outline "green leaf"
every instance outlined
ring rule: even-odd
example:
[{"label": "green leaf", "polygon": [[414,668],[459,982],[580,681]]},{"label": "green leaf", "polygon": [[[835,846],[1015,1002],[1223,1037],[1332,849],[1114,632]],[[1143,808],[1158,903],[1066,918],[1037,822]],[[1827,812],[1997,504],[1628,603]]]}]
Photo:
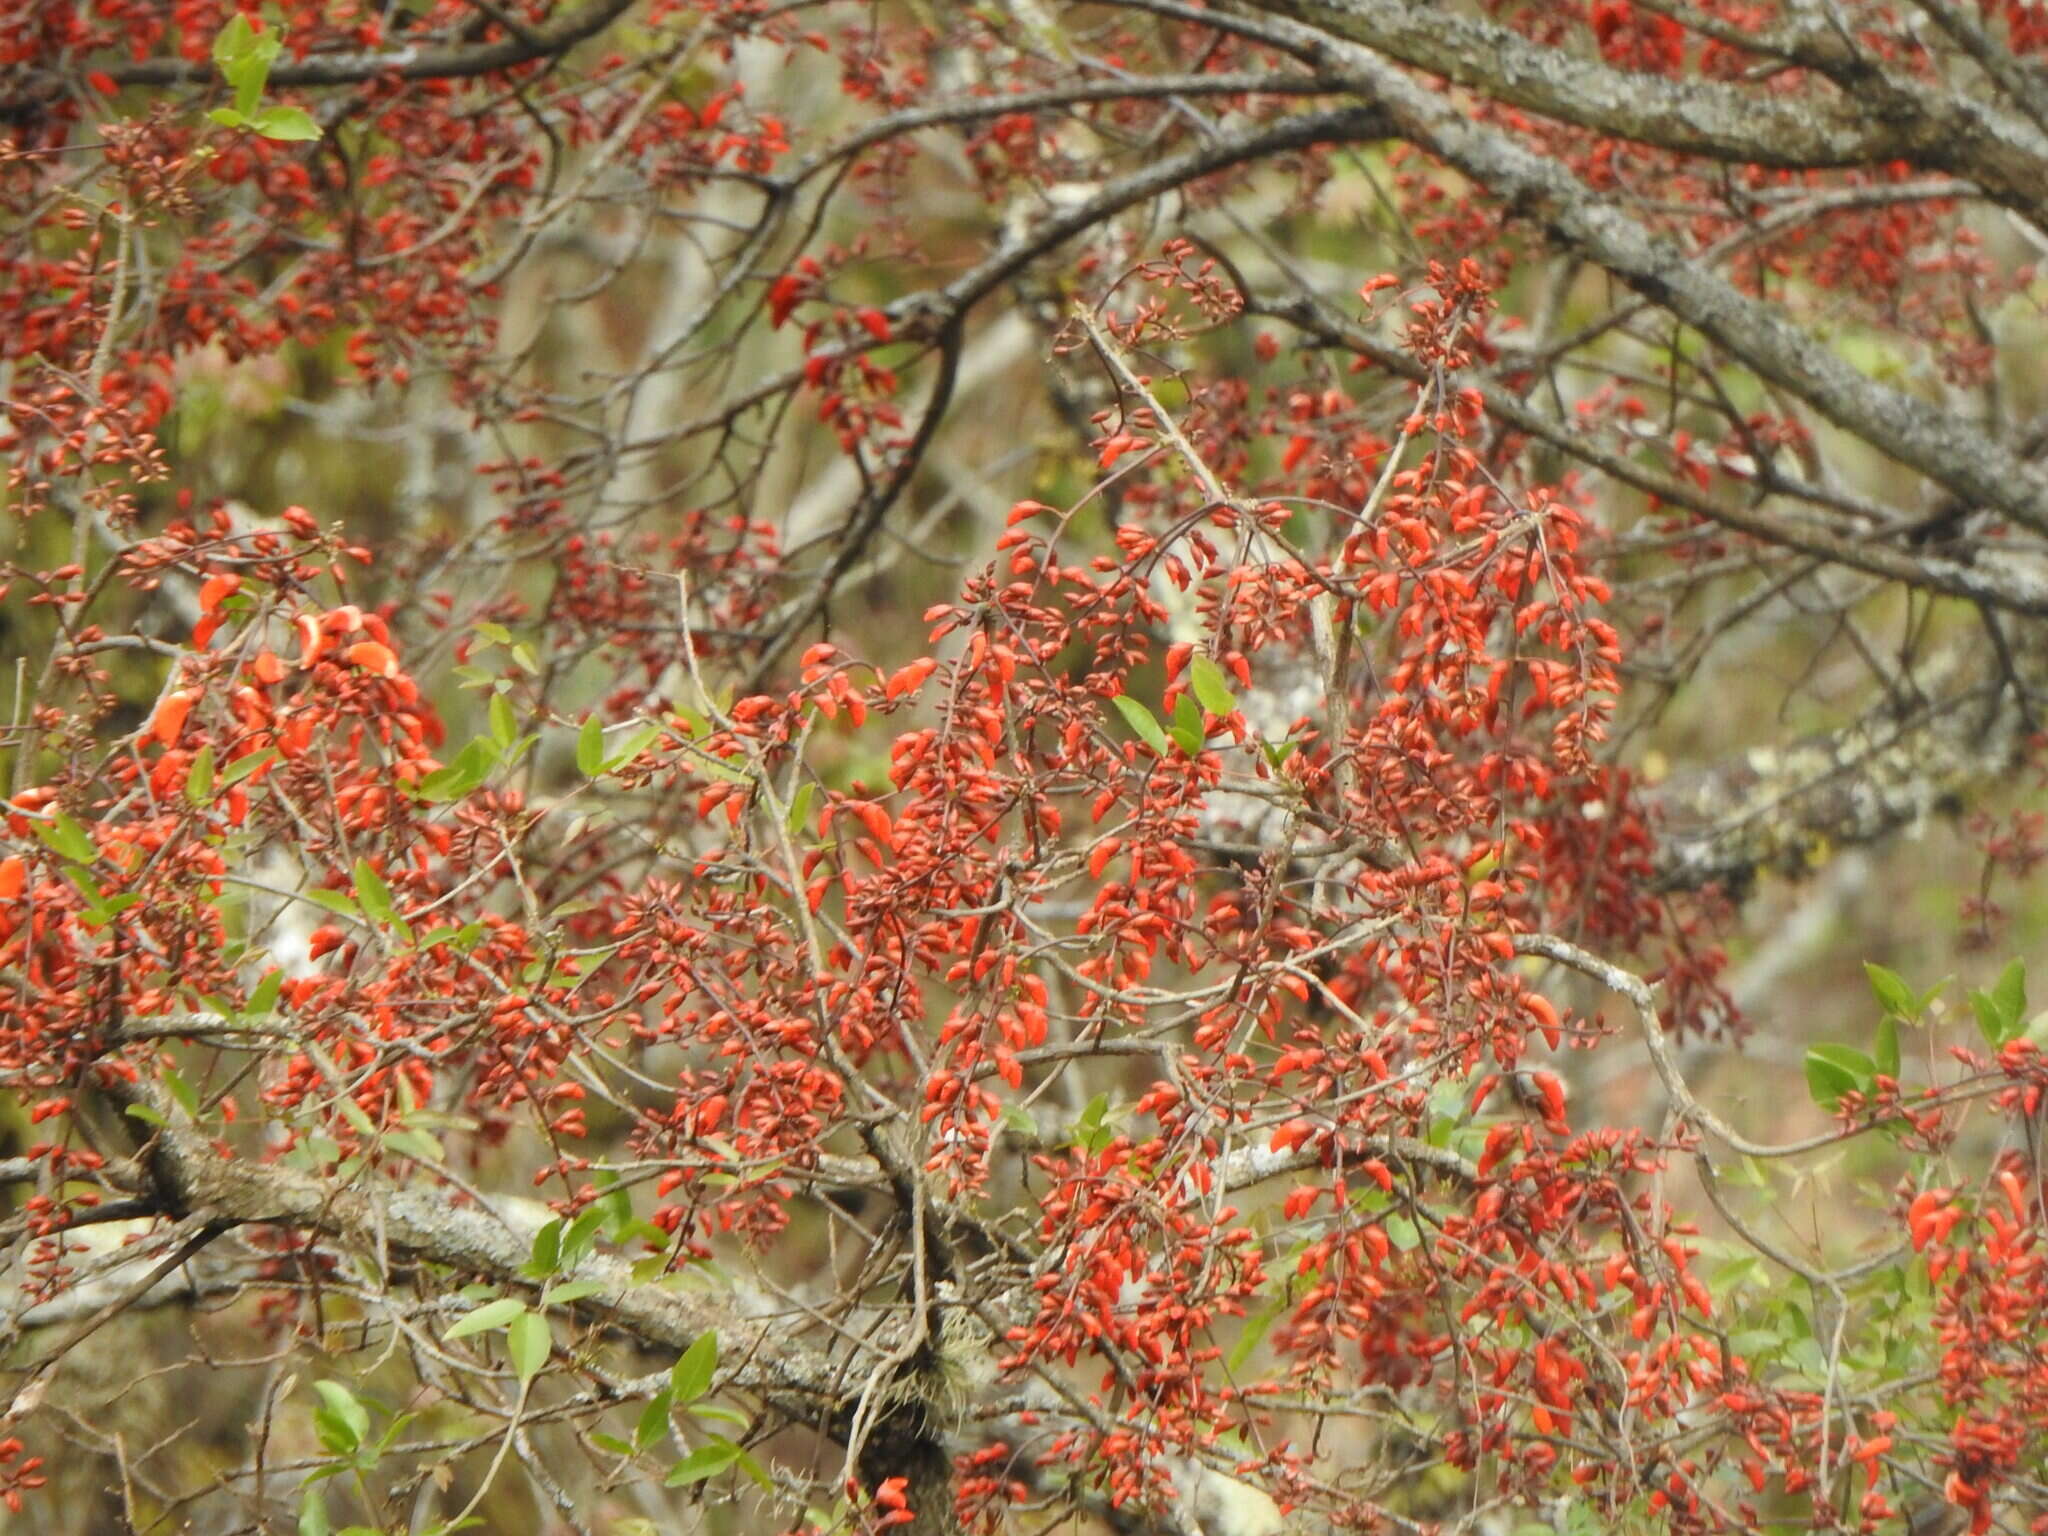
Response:
[{"label": "green leaf", "polygon": [[437,1138],[427,1131],[412,1127],[405,1127],[386,1133],[385,1143],[388,1147],[424,1164],[437,1165],[444,1161],[445,1152]]},{"label": "green leaf", "polygon": [[1889,1015],[1910,1020],[1917,1016],[1918,1006],[1912,990],[1898,974],[1880,965],[1865,961],[1864,968],[1873,994]]},{"label": "green leaf", "polygon": [[143,899],[140,894],[130,892],[105,898],[92,915],[95,927],[102,927],[114,917],[140,903]]},{"label": "green leaf", "polygon": [[1098,1093],[1086,1106],[1073,1128],[1072,1141],[1091,1154],[1108,1144],[1112,1134],[1106,1123],[1110,1102],[1106,1093]]},{"label": "green leaf", "polygon": [[245,114],[254,112],[273,64],[281,49],[281,39],[273,32],[256,33],[246,14],[238,13],[216,37],[212,53],[213,60],[234,91],[236,109]]},{"label": "green leaf", "polygon": [[1875,1065],[1878,1073],[1896,1080],[1900,1074],[1901,1058],[1897,1016],[1888,1011],[1879,1023],[1875,1048]]},{"label": "green leaf", "polygon": [[2018,1035],[2024,1026],[2025,1004],[2025,975],[2023,963],[2015,959],[2006,968],[1989,992],[1971,991],[1970,1000],[1980,1031],[1989,1045],[1995,1048]]},{"label": "green leaf", "polygon": [[1228,1358],[1228,1371],[1234,1375],[1241,1371],[1250,1357],[1288,1306],[1285,1295],[1247,1320]]},{"label": "green leaf", "polygon": [[1279,769],[1298,748],[1299,743],[1290,740],[1280,742],[1263,744],[1264,753],[1270,766]]},{"label": "green leaf", "polygon": [[33,822],[38,837],[48,846],[63,857],[84,865],[90,865],[97,859],[97,847],[89,833],[66,813],[58,811],[50,819]]},{"label": "green leaf", "polygon": [[276,749],[272,748],[249,754],[232,762],[221,775],[218,787],[223,789],[231,787],[258,771],[270,763],[279,760],[280,754]]},{"label": "green leaf", "polygon": [[786,813],[786,827],[792,837],[800,835],[807,824],[816,786],[811,782],[807,781],[798,786],[791,798]]},{"label": "green leaf", "polygon": [[694,1419],[728,1423],[744,1428],[752,1421],[747,1414],[718,1404],[699,1401],[687,1410]]},{"label": "green leaf", "polygon": [[1190,661],[1190,681],[1194,695],[1202,708],[1212,715],[1227,716],[1236,710],[1236,700],[1219,665],[1205,655],[1197,654]]},{"label": "green leaf", "polygon": [[633,1449],[637,1451],[654,1443],[667,1429],[669,1412],[673,1399],[670,1389],[664,1388],[655,1394],[643,1410],[636,1424]]},{"label": "green leaf", "polygon": [[510,1326],[507,1337],[508,1355],[522,1383],[529,1382],[545,1365],[552,1350],[552,1335],[547,1320],[541,1313],[523,1310]]},{"label": "green leaf", "polygon": [[256,987],[249,995],[244,1011],[245,1016],[258,1017],[269,1014],[273,1009],[280,994],[284,976],[283,968],[273,968],[260,979]]},{"label": "green leaf", "polygon": [[105,896],[89,870],[77,864],[66,864],[63,871],[81,897],[97,916],[105,913]]},{"label": "green leaf", "polygon": [[1126,694],[1117,694],[1110,701],[1128,725],[1160,758],[1168,756],[1168,739],[1166,733],[1154,715],[1145,705]]},{"label": "green leaf", "polygon": [[545,1299],[549,1304],[566,1305],[606,1290],[605,1282],[595,1279],[583,1279],[548,1288]]},{"label": "green leaf", "polygon": [[673,1488],[699,1482],[720,1474],[739,1460],[744,1453],[738,1445],[721,1437],[715,1436],[675,1465],[664,1480],[665,1486]]},{"label": "green leaf", "polygon": [[168,1125],[168,1119],[153,1107],[138,1103],[125,1106],[124,1113],[154,1127],[162,1128]]},{"label": "green leaf", "polygon": [[302,894],[310,901],[338,915],[350,918],[358,918],[361,914],[356,902],[346,893],[318,888],[308,890]]},{"label": "green leaf", "polygon": [[225,73],[240,66],[249,58],[257,43],[259,36],[246,13],[237,12],[216,36],[211,52],[212,61]]},{"label": "green leaf", "polygon": [[207,804],[211,797],[215,780],[215,753],[210,743],[201,747],[194,757],[186,776],[184,791],[187,802],[195,806]]},{"label": "green leaf", "polygon": [[534,1237],[529,1261],[522,1268],[522,1273],[531,1278],[545,1280],[557,1273],[561,1266],[561,1242],[564,1224],[558,1217],[543,1225]]},{"label": "green leaf", "polygon": [[596,778],[604,769],[605,758],[602,724],[595,714],[587,717],[579,731],[575,759],[578,770],[586,777]]},{"label": "green leaf", "polygon": [[1805,1071],[1811,1096],[1816,1103],[1831,1108],[1847,1092],[1854,1091],[1868,1093],[1877,1067],[1867,1054],[1846,1046],[1828,1044],[1809,1048],[1805,1058]]},{"label": "green leaf", "polygon": [[445,1340],[452,1341],[480,1333],[507,1327],[516,1318],[529,1310],[521,1300],[508,1297],[489,1302],[468,1313],[451,1326],[444,1335]]},{"label": "green leaf", "polygon": [[299,1536],[331,1536],[332,1529],[322,1494],[316,1489],[310,1489],[303,1495],[301,1511],[297,1527]]},{"label": "green leaf", "polygon": [[633,762],[664,734],[664,726],[650,722],[637,727],[627,735],[617,750],[607,758],[604,766],[607,771],[613,771]]},{"label": "green leaf", "polygon": [[353,868],[356,897],[363,911],[376,922],[391,926],[403,926],[394,904],[389,886],[366,859],[358,859]]},{"label": "green leaf", "polygon": [[2007,1022],[2001,1039],[2011,1039],[2019,1032],[2026,1010],[2025,966],[2021,960],[2014,959],[2006,967],[1992,991],[1992,996]]},{"label": "green leaf", "polygon": [[374,1138],[377,1133],[376,1126],[365,1109],[353,1097],[343,1096],[337,1100],[335,1106],[341,1115],[358,1134],[365,1137]]},{"label": "green leaf", "polygon": [[497,744],[488,737],[479,737],[468,743],[450,764],[425,776],[417,786],[420,797],[430,802],[439,803],[462,798],[486,779],[500,757]]},{"label": "green leaf", "polygon": [[614,1243],[620,1243],[619,1231],[622,1227],[631,1223],[633,1219],[631,1192],[616,1183],[616,1174],[606,1170],[598,1170],[593,1173],[594,1180],[607,1191],[598,1197],[593,1203],[606,1212],[607,1234]]},{"label": "green leaf", "polygon": [[671,1368],[670,1382],[676,1401],[686,1405],[694,1403],[708,1391],[716,1370],[718,1349],[715,1331],[707,1331],[696,1339]]},{"label": "green leaf", "polygon": [[338,1454],[353,1453],[367,1439],[370,1427],[368,1411],[346,1385],[331,1381],[318,1381],[313,1384],[323,1403],[315,1412],[316,1431],[324,1447]]},{"label": "green leaf", "polygon": [[774,1492],[773,1481],[757,1459],[750,1453],[742,1449],[736,1458],[736,1462],[742,1472],[764,1492]]},{"label": "green leaf", "polygon": [[1204,714],[1201,706],[1187,694],[1183,693],[1176,701],[1173,723],[1169,731],[1170,736],[1188,757],[1193,758],[1200,754],[1205,744]]},{"label": "green leaf", "polygon": [[691,755],[688,760],[691,771],[705,777],[722,782],[745,785],[753,782],[750,774],[743,769],[734,766],[716,755],[700,750]]},{"label": "green leaf", "polygon": [[315,141],[322,137],[321,130],[311,115],[301,108],[285,105],[275,105],[256,113],[249,123],[250,128],[260,136],[277,141]]},{"label": "green leaf", "polygon": [[183,1076],[175,1070],[167,1068],[162,1072],[162,1079],[167,1090],[178,1105],[190,1118],[197,1119],[200,1113],[200,1102],[196,1092]]},{"label": "green leaf", "polygon": [[519,734],[516,720],[511,705],[502,693],[493,693],[488,708],[489,722],[492,739],[503,749],[509,749],[517,739]]},{"label": "green leaf", "polygon": [[605,1220],[605,1212],[593,1205],[584,1209],[565,1229],[560,1246],[559,1269],[573,1268],[589,1251]]},{"label": "green leaf", "polygon": [[591,1443],[602,1449],[623,1457],[629,1457],[637,1453],[634,1445],[616,1436],[600,1432],[589,1435]]}]

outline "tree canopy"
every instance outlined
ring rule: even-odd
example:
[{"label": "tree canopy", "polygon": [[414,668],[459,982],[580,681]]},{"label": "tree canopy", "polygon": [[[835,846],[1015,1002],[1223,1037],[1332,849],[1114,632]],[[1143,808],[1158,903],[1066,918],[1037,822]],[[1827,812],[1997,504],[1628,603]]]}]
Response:
[{"label": "tree canopy", "polygon": [[2043,1046],[2022,959],[2042,937],[2039,713],[2048,684],[2047,9],[2029,0],[588,0],[19,0],[0,8],[0,799],[0,1499],[25,1531],[241,1532],[1367,1533],[2048,1531]]}]

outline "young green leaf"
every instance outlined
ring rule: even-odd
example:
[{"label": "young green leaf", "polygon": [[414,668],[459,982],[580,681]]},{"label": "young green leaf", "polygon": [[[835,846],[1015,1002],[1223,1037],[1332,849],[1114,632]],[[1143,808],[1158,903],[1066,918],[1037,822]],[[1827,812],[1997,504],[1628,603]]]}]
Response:
[{"label": "young green leaf", "polygon": [[1094,1096],[1086,1106],[1073,1127],[1072,1140],[1084,1150],[1093,1153],[1100,1150],[1111,1139],[1112,1133],[1106,1122],[1109,1109],[1109,1099],[1105,1092]]},{"label": "young green leaf", "polygon": [[667,1487],[679,1487],[705,1480],[721,1473],[738,1461],[744,1453],[738,1445],[722,1437],[712,1436],[708,1443],[696,1449],[674,1466],[664,1480]]},{"label": "young green leaf", "polygon": [[522,1268],[522,1273],[533,1279],[544,1280],[553,1276],[561,1267],[562,1237],[564,1224],[558,1217],[547,1222],[535,1235],[529,1260]]},{"label": "young green leaf", "polygon": [[1865,962],[1864,969],[1873,994],[1888,1014],[1910,1020],[1918,1015],[1917,1001],[1911,989],[1897,973],[1875,963]]},{"label": "young green leaf", "polygon": [[584,720],[584,726],[575,735],[575,772],[580,772],[584,778],[595,778],[604,771],[604,726],[594,714]]},{"label": "young green leaf", "polygon": [[1189,758],[1200,755],[1206,740],[1203,708],[1187,694],[1182,694],[1176,701],[1173,723],[1168,734]]},{"label": "young green leaf", "polygon": [[244,1011],[244,1017],[259,1017],[269,1014],[275,1006],[285,978],[282,968],[271,968],[259,981],[248,997]]},{"label": "young green leaf", "polygon": [[772,1493],[775,1485],[763,1466],[751,1453],[741,1448],[735,1460],[737,1467],[763,1492]]},{"label": "young green leaf", "polygon": [[312,141],[321,138],[321,131],[313,117],[303,109],[287,105],[274,105],[258,111],[248,121],[248,126],[260,136],[277,141]]},{"label": "young green leaf", "polygon": [[798,786],[789,801],[786,817],[786,828],[793,837],[799,835],[808,821],[816,787],[814,783],[807,781]]},{"label": "young green leaf", "polygon": [[418,785],[419,797],[433,804],[460,799],[483,782],[499,759],[499,748],[489,737],[479,737],[466,744],[450,764],[425,776]]},{"label": "young green leaf", "polygon": [[488,711],[491,739],[497,743],[501,750],[509,749],[517,739],[519,734],[516,719],[510,702],[502,692],[494,692],[489,700]]},{"label": "young green leaf", "polygon": [[217,787],[223,789],[230,788],[271,763],[280,759],[281,755],[275,748],[267,748],[236,759],[221,773]]},{"label": "young green leaf", "polygon": [[304,891],[304,896],[315,904],[344,917],[356,918],[361,915],[357,903],[346,893],[319,888]]},{"label": "young green leaf", "polygon": [[686,1405],[696,1402],[708,1390],[715,1374],[718,1355],[718,1344],[715,1332],[707,1331],[696,1339],[672,1367],[670,1381],[677,1402]]},{"label": "young green leaf", "polygon": [[605,1220],[605,1212],[593,1204],[581,1211],[565,1229],[561,1240],[558,1267],[562,1269],[573,1268],[589,1251]]},{"label": "young green leaf", "polygon": [[63,857],[84,865],[91,865],[97,858],[97,848],[89,833],[66,813],[58,811],[49,819],[33,823],[39,838],[48,846]]},{"label": "young green leaf", "polygon": [[276,32],[257,33],[246,14],[238,12],[216,37],[212,53],[213,60],[235,93],[235,109],[244,116],[255,111],[272,66],[283,46]]},{"label": "young green leaf", "polygon": [[636,1425],[632,1450],[644,1449],[655,1442],[668,1427],[668,1418],[673,1399],[670,1389],[664,1388],[655,1394],[642,1411]]},{"label": "young green leaf", "polygon": [[1995,1049],[2017,1035],[2024,1026],[2024,972],[2017,961],[2007,968],[1991,991],[1972,990],[1969,999],[1979,1031],[1989,1046]]},{"label": "young green leaf", "polygon": [[1228,1369],[1233,1375],[1240,1372],[1279,1318],[1288,1308],[1288,1299],[1284,1296],[1248,1319],[1244,1325],[1228,1359]]},{"label": "young green leaf", "polygon": [[313,1386],[323,1402],[315,1411],[316,1433],[325,1447],[336,1454],[349,1454],[358,1449],[368,1437],[370,1425],[368,1411],[347,1386],[334,1381],[316,1381]]},{"label": "young green leaf", "polygon": [[552,1348],[552,1334],[546,1319],[540,1312],[524,1311],[512,1321],[507,1334],[507,1349],[508,1355],[522,1383],[530,1381],[545,1365]]},{"label": "young green leaf", "polygon": [[1169,743],[1166,733],[1153,713],[1142,703],[1126,694],[1117,694],[1110,701],[1133,731],[1161,758],[1167,757]]},{"label": "young green leaf", "polygon": [[1236,710],[1235,697],[1229,687],[1222,669],[1206,655],[1197,654],[1190,660],[1190,681],[1193,693],[1203,709],[1212,715],[1227,716]]},{"label": "young green leaf", "polygon": [[206,804],[211,798],[215,780],[215,755],[211,743],[202,746],[194,756],[185,780],[184,791],[188,803],[196,806]]},{"label": "young green leaf", "polygon": [[664,734],[664,726],[650,722],[641,724],[629,732],[616,751],[608,757],[604,765],[607,772],[627,765],[635,760]]},{"label": "young green leaf", "polygon": [[389,887],[367,860],[358,859],[352,867],[356,898],[365,914],[378,923],[393,926],[398,925],[399,919]]},{"label": "young green leaf", "polygon": [[1991,993],[2002,1017],[2006,1022],[2003,1038],[2010,1039],[2016,1035],[2026,1012],[2025,966],[2021,960],[2015,958],[2005,968]]},{"label": "young green leaf", "polygon": [[452,1341],[480,1333],[504,1328],[528,1310],[521,1300],[507,1297],[489,1302],[466,1314],[448,1329],[444,1335],[445,1340]]},{"label": "young green leaf", "polygon": [[1850,1047],[1828,1044],[1809,1048],[1805,1058],[1805,1071],[1811,1096],[1817,1104],[1832,1108],[1844,1094],[1853,1091],[1867,1094],[1873,1083],[1876,1067],[1870,1056]]},{"label": "young green leaf", "polygon": [[161,1074],[164,1086],[174,1100],[187,1116],[196,1120],[200,1113],[200,1102],[196,1091],[180,1073],[167,1067]]}]

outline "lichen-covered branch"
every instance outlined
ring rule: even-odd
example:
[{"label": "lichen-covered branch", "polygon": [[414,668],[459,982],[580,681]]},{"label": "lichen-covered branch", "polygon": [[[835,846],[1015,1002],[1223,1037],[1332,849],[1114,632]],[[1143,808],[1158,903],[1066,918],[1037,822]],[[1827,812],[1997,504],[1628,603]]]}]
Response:
[{"label": "lichen-covered branch", "polygon": [[2018,761],[2029,732],[2011,687],[1987,686],[1906,714],[1878,713],[1841,731],[1780,746],[1753,748],[1725,763],[1669,782],[1651,794],[1660,819],[1659,880],[1667,888],[1696,888],[1716,881],[1739,889],[1761,872],[1797,873],[1822,861],[1835,848],[1871,843],[1949,810],[2009,772]]}]

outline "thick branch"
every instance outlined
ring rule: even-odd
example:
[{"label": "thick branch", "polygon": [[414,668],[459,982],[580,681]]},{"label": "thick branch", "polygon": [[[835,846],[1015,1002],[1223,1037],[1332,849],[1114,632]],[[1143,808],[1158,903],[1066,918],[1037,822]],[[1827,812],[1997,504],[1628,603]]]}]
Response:
[{"label": "thick branch", "polygon": [[1907,716],[1875,716],[1834,735],[1813,738],[1782,748],[1755,748],[1733,761],[1659,789],[1651,802],[1663,817],[1658,853],[1659,883],[1666,888],[1693,888],[1717,881],[1740,886],[1761,870],[1798,871],[1812,866],[1837,847],[1874,842],[1964,801],[1968,795],[2009,773],[2018,761],[2028,733],[2022,712],[2009,687],[1984,688]]},{"label": "thick branch", "polygon": [[[423,1260],[515,1288],[531,1284],[520,1272],[530,1255],[533,1236],[551,1214],[531,1201],[505,1200],[488,1209],[454,1203],[446,1189],[389,1188],[330,1183],[286,1168],[223,1156],[144,1085],[113,1080],[105,1089],[118,1104],[145,1104],[165,1121],[143,1148],[135,1169],[137,1182],[173,1216],[205,1215],[243,1224],[272,1225],[321,1234],[358,1251]],[[573,1278],[599,1281],[603,1288],[581,1307],[653,1348],[682,1351],[708,1330],[718,1334],[724,1385],[758,1393],[785,1414],[816,1421],[841,1393],[834,1363],[790,1337],[786,1321],[745,1315],[706,1298],[634,1281],[627,1260],[594,1254],[579,1263]]]},{"label": "thick branch", "polygon": [[[302,60],[281,59],[266,78],[270,88],[314,88],[357,84],[379,78],[452,79],[484,75],[555,56],[594,36],[629,9],[634,0],[600,0],[546,25],[527,29],[522,34],[471,46],[411,47],[309,56]],[[158,86],[211,80],[219,73],[213,63],[168,58],[108,62],[102,71],[118,84]]]},{"label": "thick branch", "polygon": [[[1906,551],[1872,537],[1853,538],[1816,523],[1767,511],[1766,503],[1715,496],[1639,460],[1598,446],[1577,426],[1534,407],[1495,375],[1477,371],[1459,376],[1460,386],[1479,389],[1490,416],[1507,426],[1541,440],[1592,469],[1737,532],[1854,570],[2029,617],[2048,617],[2048,585],[2024,562],[1969,563],[1927,546]],[[1320,341],[1370,358],[1378,367],[1421,384],[1429,371],[1406,350],[1384,342],[1305,290],[1275,303],[1248,296],[1247,311],[1282,319]],[[1796,489],[1766,464],[1756,470],[1769,488]],[[1910,534],[1917,525],[1903,522],[1897,532]]]},{"label": "thick branch", "polygon": [[1343,40],[1473,89],[1494,100],[1596,132],[1663,149],[1736,163],[1815,169],[1851,167],[1900,159],[1966,176],[1999,201],[2038,221],[2047,210],[2048,141],[2034,125],[1967,98],[1880,72],[1871,61],[1857,59],[1853,87],[1824,97],[1817,86],[1796,96],[1711,80],[1684,80],[1635,73],[1530,40],[1508,28],[1400,0],[1243,0],[1248,10],[1303,26],[1295,43],[1320,66],[1315,37]]},{"label": "thick branch", "polygon": [[1488,189],[1517,212],[1540,222],[1558,243],[1594,262],[1701,333],[1750,369],[1809,403],[1827,419],[1945,486],[1974,505],[1996,510],[2035,531],[2048,532],[2048,488],[2034,468],[2007,446],[1925,402],[1870,379],[1818,339],[1712,273],[1584,185],[1567,168],[1525,148],[1505,133],[1470,120],[1451,100],[1366,49],[1351,46],[1342,59],[1393,119],[1397,131]]}]

